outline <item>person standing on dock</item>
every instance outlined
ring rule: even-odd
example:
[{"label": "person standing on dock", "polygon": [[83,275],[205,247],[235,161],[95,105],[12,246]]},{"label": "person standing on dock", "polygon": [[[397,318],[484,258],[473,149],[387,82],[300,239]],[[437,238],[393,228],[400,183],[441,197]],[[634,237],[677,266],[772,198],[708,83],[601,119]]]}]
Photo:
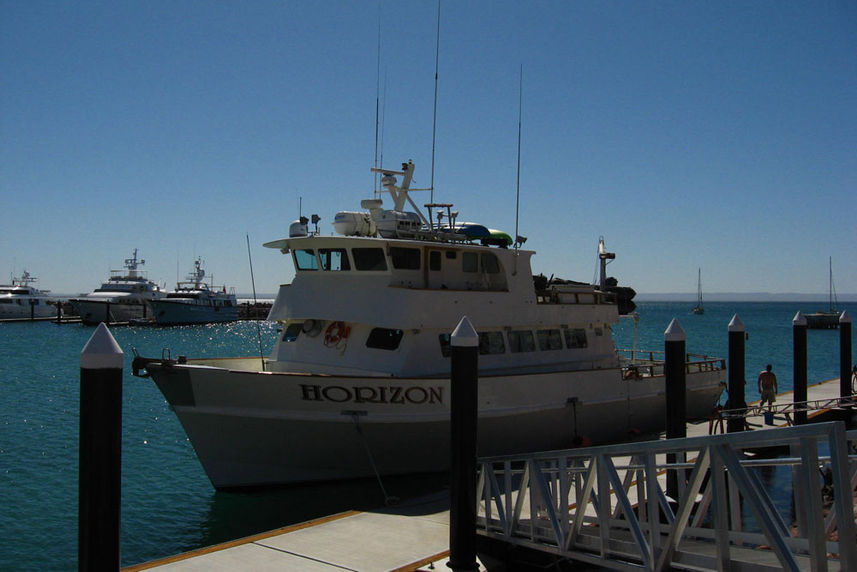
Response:
[{"label": "person standing on dock", "polygon": [[778,391],[778,387],[776,375],[772,371],[772,365],[768,364],[765,369],[759,374],[758,381],[758,389],[761,396],[760,407],[764,407],[767,400],[768,406],[768,410],[771,411],[776,395]]}]

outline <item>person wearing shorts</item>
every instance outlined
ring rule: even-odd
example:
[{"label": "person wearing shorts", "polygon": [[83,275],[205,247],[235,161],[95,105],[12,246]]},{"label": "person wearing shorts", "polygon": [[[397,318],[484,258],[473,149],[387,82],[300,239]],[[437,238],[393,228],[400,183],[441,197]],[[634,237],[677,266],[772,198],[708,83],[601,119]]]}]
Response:
[{"label": "person wearing shorts", "polygon": [[760,407],[764,407],[765,403],[768,402],[768,410],[770,411],[775,400],[778,389],[776,376],[772,371],[772,365],[768,364],[765,369],[759,374],[758,381],[758,389],[761,396]]}]

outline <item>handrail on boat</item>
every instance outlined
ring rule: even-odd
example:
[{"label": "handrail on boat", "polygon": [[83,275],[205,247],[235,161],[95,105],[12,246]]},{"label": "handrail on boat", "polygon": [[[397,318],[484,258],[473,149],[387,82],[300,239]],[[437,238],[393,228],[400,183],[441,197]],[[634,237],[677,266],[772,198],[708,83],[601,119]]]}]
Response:
[{"label": "handrail on boat", "polygon": [[[647,377],[664,376],[664,351],[617,349],[623,374],[626,379],[635,377],[635,372],[640,377]],[[726,369],[726,359],[700,354],[686,353],[685,373],[697,373],[713,371],[721,371]]]}]

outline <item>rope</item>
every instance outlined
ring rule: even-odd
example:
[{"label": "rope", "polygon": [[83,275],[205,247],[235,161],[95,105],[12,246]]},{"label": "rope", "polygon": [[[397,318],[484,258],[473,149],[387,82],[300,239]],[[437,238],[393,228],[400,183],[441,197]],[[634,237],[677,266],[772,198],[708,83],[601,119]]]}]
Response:
[{"label": "rope", "polygon": [[390,506],[398,503],[400,499],[397,497],[388,495],[383,483],[375,462],[368,442],[363,432],[359,422],[359,417],[357,413],[352,413],[351,417],[355,425],[355,429],[360,436],[370,462],[372,468],[384,497],[386,506]]}]

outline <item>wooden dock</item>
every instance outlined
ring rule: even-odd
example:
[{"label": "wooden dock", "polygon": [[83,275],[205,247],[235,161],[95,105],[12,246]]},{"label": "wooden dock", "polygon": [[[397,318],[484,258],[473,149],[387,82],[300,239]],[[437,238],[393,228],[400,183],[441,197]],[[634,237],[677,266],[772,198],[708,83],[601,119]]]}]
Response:
[{"label": "wooden dock", "polygon": [[[449,523],[448,494],[444,492],[391,507],[369,512],[347,512],[158,560],[125,568],[129,572],[143,570],[180,570],[214,572],[237,569],[314,571],[339,570],[382,571],[445,570],[449,551]],[[839,396],[839,379],[833,379],[808,386],[809,400],[831,399]],[[764,416],[760,413],[746,418],[751,430],[780,427],[790,424],[786,418],[775,417],[773,425],[765,424]],[[687,437],[710,435],[714,421],[687,424]],[[790,402],[793,396],[791,391],[778,394],[777,403]],[[480,570],[496,569],[493,562],[480,562]],[[825,411],[815,411],[809,417],[820,415]],[[758,401],[748,404],[758,406]]]}]

